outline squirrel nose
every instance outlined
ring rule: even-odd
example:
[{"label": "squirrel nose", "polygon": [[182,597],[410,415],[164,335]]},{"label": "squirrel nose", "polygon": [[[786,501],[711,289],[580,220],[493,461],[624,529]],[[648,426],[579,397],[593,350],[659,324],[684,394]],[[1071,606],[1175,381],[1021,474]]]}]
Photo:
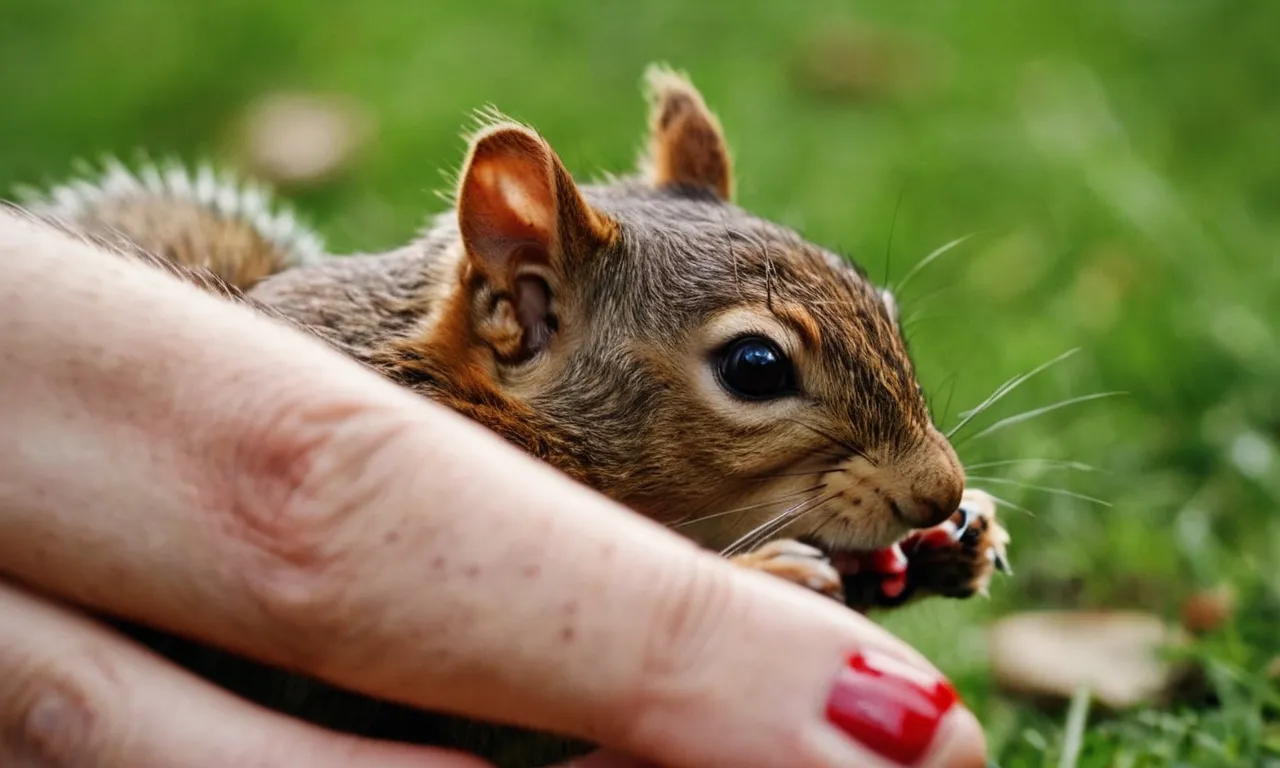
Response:
[{"label": "squirrel nose", "polygon": [[942,501],[919,497],[915,497],[909,500],[891,500],[890,504],[895,513],[900,519],[913,528],[928,528],[940,524],[950,518],[959,507],[959,496],[957,495],[953,504],[950,500]]},{"label": "squirrel nose", "polygon": [[903,464],[906,483],[902,493],[889,501],[891,507],[900,520],[913,527],[925,528],[940,524],[951,517],[959,509],[964,489],[964,473],[957,456],[948,441],[934,429],[928,438]]}]

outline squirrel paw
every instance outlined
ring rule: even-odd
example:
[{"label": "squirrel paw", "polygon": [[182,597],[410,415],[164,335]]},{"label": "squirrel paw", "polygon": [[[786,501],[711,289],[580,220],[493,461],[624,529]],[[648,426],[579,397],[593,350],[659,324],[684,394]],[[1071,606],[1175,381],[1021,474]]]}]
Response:
[{"label": "squirrel paw", "polygon": [[895,579],[867,570],[845,575],[844,585],[851,606],[860,609],[897,607],[913,599],[930,595],[962,599],[978,594],[986,595],[995,571],[1011,575],[1007,549],[1010,536],[996,520],[995,500],[983,491],[968,489],[964,494],[960,508],[952,518],[937,526],[912,533],[898,545],[906,561],[904,582],[900,575]]},{"label": "squirrel paw", "polygon": [[841,577],[821,550],[797,541],[784,539],[772,541],[751,552],[731,557],[730,561],[738,565],[767,573],[844,602],[844,595]]},{"label": "squirrel paw", "polygon": [[914,581],[916,590],[947,597],[967,598],[977,594],[986,595],[990,581],[996,571],[1012,575],[1006,549],[1010,541],[1009,533],[996,521],[996,506],[994,500],[984,492],[970,489],[966,491],[960,509],[953,518],[937,528],[920,532],[903,544],[903,549],[908,558],[908,581]]}]

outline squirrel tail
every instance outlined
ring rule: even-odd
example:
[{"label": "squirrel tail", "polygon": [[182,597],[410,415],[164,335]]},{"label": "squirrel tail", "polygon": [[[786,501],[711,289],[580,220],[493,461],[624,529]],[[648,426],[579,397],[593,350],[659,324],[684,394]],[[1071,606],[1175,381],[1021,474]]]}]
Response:
[{"label": "squirrel tail", "polygon": [[314,263],[325,256],[324,241],[262,187],[203,166],[194,171],[173,161],[162,166],[147,164],[133,172],[117,159],[108,158],[99,169],[82,164],[80,177],[43,191],[26,188],[18,190],[18,204],[30,213],[101,240],[123,240],[180,272],[208,274],[237,291],[245,291],[263,279],[291,267]]}]

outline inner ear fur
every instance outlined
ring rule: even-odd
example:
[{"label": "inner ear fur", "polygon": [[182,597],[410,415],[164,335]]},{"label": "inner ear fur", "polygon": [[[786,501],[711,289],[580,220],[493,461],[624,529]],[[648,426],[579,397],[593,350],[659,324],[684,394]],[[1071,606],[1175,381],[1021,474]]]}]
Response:
[{"label": "inner ear fur", "polygon": [[707,107],[700,93],[685,76],[664,65],[651,65],[645,75],[646,91],[650,106],[648,150],[642,164],[646,176],[655,187],[686,186],[710,190],[721,200],[730,201],[733,194],[732,161],[719,121]]},{"label": "inner ear fur", "polygon": [[503,122],[485,128],[473,137],[463,171],[457,197],[457,214],[462,243],[470,266],[479,273],[499,304],[494,315],[483,323],[492,332],[484,334],[502,357],[528,358],[547,345],[557,325],[552,306],[552,290],[563,290],[574,259],[589,258],[616,238],[616,223],[589,205],[549,144],[533,130],[519,124]]}]

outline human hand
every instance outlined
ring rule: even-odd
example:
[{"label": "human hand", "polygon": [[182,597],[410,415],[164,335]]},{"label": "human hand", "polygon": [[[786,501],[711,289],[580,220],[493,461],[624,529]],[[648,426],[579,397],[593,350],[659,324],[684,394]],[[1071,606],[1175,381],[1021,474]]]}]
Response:
[{"label": "human hand", "polygon": [[675,768],[811,766],[982,765],[982,731],[929,662],[875,625],[825,598],[732,565],[532,460],[479,427],[372,374],[315,341],[135,264],[3,211],[0,221],[0,494],[0,617],[0,756],[21,765],[170,766],[478,766],[475,757],[338,736],[240,701],[146,652],[65,606],[80,606],[147,624],[376,697],[426,709],[573,735],[612,750],[580,760],[580,766],[660,765]]}]

